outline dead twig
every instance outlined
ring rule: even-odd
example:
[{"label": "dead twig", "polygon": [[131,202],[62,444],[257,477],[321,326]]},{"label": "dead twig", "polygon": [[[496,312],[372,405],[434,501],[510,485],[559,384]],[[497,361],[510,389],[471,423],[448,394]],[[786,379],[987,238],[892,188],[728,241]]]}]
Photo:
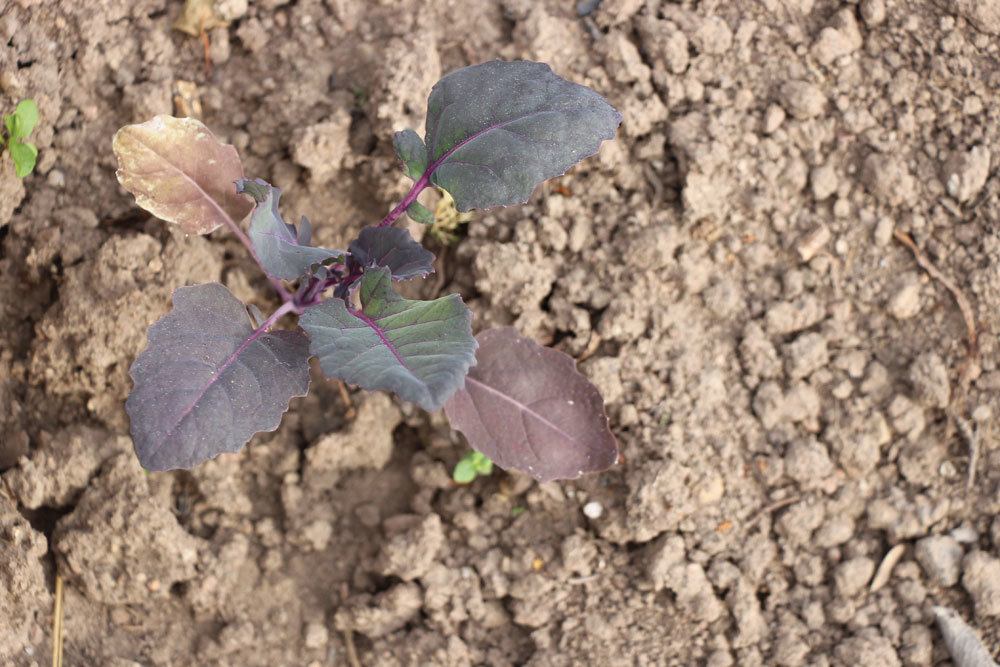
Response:
[{"label": "dead twig", "polygon": [[960,433],[966,441],[969,451],[969,457],[966,481],[966,493],[970,493],[974,486],[980,450],[980,431],[978,427],[974,427],[965,419],[958,415],[954,415],[954,419]]},{"label": "dead twig", "polygon": [[911,237],[904,231],[897,229],[894,233],[894,237],[911,251],[917,264],[922,268],[934,279],[942,284],[952,295],[963,317],[967,331],[968,346],[966,360],[960,369],[959,384],[963,397],[978,365],[979,349],[977,332],[973,310],[969,300],[961,289],[938,269],[917,246]]},{"label": "dead twig", "polygon": [[578,363],[582,363],[594,355],[597,351],[602,341],[601,336],[596,331],[592,331],[586,348],[577,359]]},{"label": "dead twig", "polygon": [[361,666],[353,639],[353,633],[350,629],[343,632],[347,655],[347,660],[350,666],[351,667],[361,667]]},{"label": "dead twig", "polygon": [[203,21],[199,33],[199,37],[203,47],[204,61],[204,70],[206,78],[207,79],[211,78],[212,72],[212,63],[210,51],[210,40],[208,32],[205,27]]},{"label": "dead twig", "polygon": [[52,641],[52,663],[53,667],[62,667],[63,661],[63,622],[64,610],[63,601],[64,593],[63,578],[58,574],[56,574],[55,581],[55,593],[53,618]]},{"label": "dead twig", "polygon": [[800,501],[803,496],[798,495],[776,501],[769,504],[757,511],[746,525],[749,529],[758,523],[764,517],[788,506]]}]

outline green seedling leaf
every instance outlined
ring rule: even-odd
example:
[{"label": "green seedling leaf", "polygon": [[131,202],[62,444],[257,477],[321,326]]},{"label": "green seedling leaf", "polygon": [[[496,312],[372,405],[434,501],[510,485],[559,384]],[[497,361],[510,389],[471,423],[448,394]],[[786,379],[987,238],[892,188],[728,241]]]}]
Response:
[{"label": "green seedling leaf", "polygon": [[[596,153],[602,141],[612,139],[622,119],[621,115],[593,90],[560,78],[546,64],[526,61],[493,61],[456,70],[443,77],[433,88],[428,100],[425,140],[428,162],[425,173],[430,183],[446,190],[453,196],[459,212],[526,202],[536,186],[545,180],[562,174],[579,161]],[[406,136],[406,145],[416,151],[416,133]]]},{"label": "green seedling leaf", "polygon": [[36,147],[32,144],[12,139],[8,146],[8,151],[15,166],[15,173],[18,178],[24,178],[33,171],[37,161],[38,152]]},{"label": "green seedling leaf", "polygon": [[25,99],[18,103],[13,114],[4,117],[6,127],[9,135],[12,140],[22,139],[27,137],[33,130],[37,123],[39,118],[39,112],[36,103],[30,99]]},{"label": "green seedling leaf", "polygon": [[362,277],[360,289],[361,312],[348,307],[343,300],[334,298],[306,309],[299,321],[310,337],[310,350],[317,357],[326,376],[373,390],[387,390],[428,410],[437,410],[460,386],[475,357],[476,342],[471,333],[471,314],[458,295],[453,294],[431,301],[415,301],[406,299],[393,292],[389,268],[370,268]]},{"label": "green seedling leaf", "polygon": [[456,465],[453,472],[453,480],[458,483],[462,484],[466,484],[471,482],[479,476],[489,476],[492,472],[493,462],[481,453],[476,451],[469,451]]},{"label": "green seedling leaf", "polygon": [[430,210],[420,203],[415,201],[407,208],[406,213],[410,219],[420,224],[429,225],[433,225],[435,221],[434,215]]},{"label": "green seedling leaf", "polygon": [[466,458],[462,458],[455,466],[452,477],[455,482],[461,484],[468,484],[475,480],[477,473],[475,466],[472,461]]},{"label": "green seedling leaf", "polygon": [[309,384],[308,339],[299,331],[267,331],[265,327],[251,327],[244,305],[219,283],[177,288],[173,296],[173,309],[149,329],[148,344],[129,369],[134,385],[126,403],[135,449],[142,466],[150,470],[186,469],[225,452],[237,452],[257,432],[276,430],[292,397],[305,395]]},{"label": "green seedling leaf", "polygon": [[280,190],[260,179],[241,179],[236,181],[236,191],[251,196],[256,203],[252,213],[249,236],[262,266],[268,274],[276,278],[295,280],[309,272],[312,267],[332,258],[345,255],[342,251],[311,247],[302,243],[304,238],[306,244],[311,236],[311,225],[304,219],[303,230],[296,230],[295,226],[284,222],[279,211]]},{"label": "green seedling leaf", "polygon": [[350,261],[361,268],[384,267],[390,269],[393,280],[407,280],[419,277],[424,277],[433,271],[434,255],[413,239],[408,230],[391,227],[367,227],[361,231],[357,239],[349,244]]},{"label": "green seedling leaf", "polygon": [[477,366],[470,370],[463,387],[445,404],[445,412],[453,427],[465,434],[470,445],[501,467],[523,471],[542,481],[576,478],[583,474],[607,469],[617,461],[618,445],[609,428],[603,401],[597,388],[576,370],[573,358],[559,351],[544,347],[520,335],[511,327],[483,331],[478,336]]},{"label": "green seedling leaf", "polygon": [[178,224],[186,233],[207,234],[229,221],[234,225],[251,211],[251,202],[237,193],[234,182],[243,178],[243,169],[235,148],[218,140],[203,123],[194,119],[160,115],[147,122],[123,127],[114,136],[113,147],[119,166],[116,175],[122,186],[134,195],[138,205],[163,220]]},{"label": "green seedling leaf", "polygon": [[396,154],[403,163],[406,174],[414,180],[418,179],[425,171],[428,163],[426,146],[415,131],[408,129],[395,133],[393,141]]}]

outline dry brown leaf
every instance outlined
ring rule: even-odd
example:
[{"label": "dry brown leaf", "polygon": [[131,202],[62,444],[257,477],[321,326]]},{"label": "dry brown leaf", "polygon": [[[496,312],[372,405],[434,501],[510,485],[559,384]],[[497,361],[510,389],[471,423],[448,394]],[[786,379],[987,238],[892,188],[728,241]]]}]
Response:
[{"label": "dry brown leaf", "polygon": [[217,27],[226,27],[229,23],[221,17],[216,8],[214,0],[186,0],[183,10],[174,23],[173,28],[193,36],[199,36],[203,31],[207,31]]},{"label": "dry brown leaf", "polygon": [[225,223],[234,228],[251,210],[251,202],[237,193],[234,182],[245,175],[235,147],[218,140],[203,123],[194,119],[160,115],[147,122],[120,128],[113,140],[113,149],[119,164],[117,175],[119,181],[135,198],[138,205],[161,219],[178,224],[186,233],[207,234]]}]

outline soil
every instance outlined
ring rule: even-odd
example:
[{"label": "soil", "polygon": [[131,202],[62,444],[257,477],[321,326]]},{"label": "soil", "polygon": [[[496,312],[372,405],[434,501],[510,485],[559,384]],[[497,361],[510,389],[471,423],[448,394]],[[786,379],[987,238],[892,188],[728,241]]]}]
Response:
[{"label": "soil", "polygon": [[[170,0],[7,0],[0,9],[0,109],[34,97],[41,111],[38,170],[21,183],[5,156],[0,168],[0,665],[49,665],[56,576],[64,580],[64,665],[347,665],[440,665],[952,665],[932,608],[949,606],[977,630],[987,651],[1000,655],[1000,1],[806,0],[610,0],[575,3],[553,0],[218,0],[226,21],[201,40],[170,28],[183,4]],[[543,484],[501,472],[464,487],[450,482],[450,469],[467,450],[443,419],[381,396],[351,391],[351,406],[317,374],[311,396],[294,401],[279,430],[187,473],[144,474],[131,451],[123,404],[130,387],[127,369],[177,286],[219,280],[266,311],[275,304],[239,243],[221,233],[189,238],[142,213],[115,181],[111,137],[117,128],[162,113],[197,116],[240,151],[247,172],[283,187],[285,216],[309,215],[320,243],[337,248],[396,202],[407,186],[391,151],[391,131],[421,125],[427,91],[448,70],[496,57],[536,59],[606,95],[625,116],[618,140],[519,207],[478,213],[455,246],[430,241],[440,272],[416,288],[422,295],[459,291],[471,302],[479,328],[505,323],[575,356],[604,393],[625,460],[612,471],[575,482]]]}]

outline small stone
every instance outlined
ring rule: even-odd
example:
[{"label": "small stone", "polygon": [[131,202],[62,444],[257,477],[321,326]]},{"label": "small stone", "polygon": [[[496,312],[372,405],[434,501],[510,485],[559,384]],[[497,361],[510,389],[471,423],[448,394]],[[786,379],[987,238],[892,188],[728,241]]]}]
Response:
[{"label": "small stone", "polygon": [[838,595],[845,598],[854,596],[864,590],[874,573],[875,567],[874,561],[867,557],[857,557],[840,564],[834,572],[834,582]]},{"label": "small stone", "polygon": [[423,604],[423,592],[417,583],[401,583],[386,591],[374,596],[360,594],[350,599],[337,610],[334,620],[336,628],[342,631],[352,630],[373,639],[382,637],[403,627],[419,612]]},{"label": "small stone", "polygon": [[1000,0],[955,0],[952,4],[955,11],[966,19],[978,29],[984,32],[1000,36]]},{"label": "small stone", "polygon": [[862,18],[866,25],[870,28],[880,25],[886,19],[886,11],[885,0],[862,0],[860,7],[860,13]]},{"label": "small stone", "polygon": [[219,15],[224,21],[229,22],[235,21],[242,18],[248,13],[249,5],[248,0],[217,0],[215,4],[215,8]]},{"label": "small stone", "polygon": [[767,109],[764,116],[763,125],[763,130],[765,134],[771,134],[778,130],[783,123],[786,117],[786,112],[779,104],[771,104]]},{"label": "small stone", "polygon": [[351,116],[345,109],[339,109],[326,121],[302,128],[292,135],[291,155],[296,163],[308,169],[315,182],[320,183],[327,182],[339,170],[344,159],[351,152],[348,138],[351,122]]},{"label": "small stone", "polygon": [[721,500],[725,492],[725,485],[722,476],[711,471],[699,486],[697,492],[697,501],[702,506],[706,506],[714,504]]},{"label": "small stone", "polygon": [[812,190],[814,197],[817,201],[823,201],[836,192],[838,187],[838,181],[835,169],[830,165],[823,165],[813,168],[810,175],[810,179]]},{"label": "small stone", "polygon": [[329,638],[328,630],[324,624],[316,622],[311,622],[306,625],[304,636],[304,642],[306,647],[310,649],[321,649],[327,645]]},{"label": "small stone", "polygon": [[978,542],[979,538],[979,533],[971,526],[967,524],[963,524],[955,528],[948,534],[960,544],[974,544]]},{"label": "small stone", "polygon": [[803,334],[790,343],[786,349],[785,360],[786,371],[792,379],[802,379],[807,377],[817,370],[826,366],[829,360],[829,353],[826,339],[822,334],[812,332]]},{"label": "small stone", "polygon": [[837,13],[832,25],[823,29],[811,49],[812,55],[822,64],[828,66],[841,57],[851,54],[862,46],[863,40],[851,9],[844,9]]},{"label": "small stone", "polygon": [[965,202],[974,198],[983,188],[989,175],[990,163],[990,150],[984,146],[977,146],[966,152],[954,152],[945,163],[942,170],[942,179],[949,194],[960,202]]},{"label": "small stone", "polygon": [[821,114],[826,106],[826,98],[822,91],[817,85],[803,81],[788,81],[781,88],[781,96],[784,107],[791,115],[800,120],[808,120]]},{"label": "small stone", "polygon": [[878,627],[866,629],[855,636],[851,636],[840,641],[833,650],[836,660],[834,664],[845,665],[892,667],[900,667],[901,663],[891,641],[887,638],[878,633]]},{"label": "small stone", "polygon": [[941,535],[925,537],[917,542],[915,548],[915,557],[925,572],[934,582],[943,587],[951,587],[958,583],[960,575],[960,566],[963,554],[961,546],[953,537]]},{"label": "small stone", "polygon": [[583,510],[584,515],[590,519],[594,520],[598,519],[603,515],[604,509],[602,504],[596,501],[590,501],[584,505]]},{"label": "small stone", "polygon": [[676,28],[667,32],[667,35],[662,48],[663,57],[666,64],[672,73],[677,74],[682,74],[688,69],[690,57],[689,50],[689,43],[686,37],[682,31]]},{"label": "small stone", "polygon": [[411,581],[424,575],[429,571],[445,541],[444,531],[439,515],[431,513],[422,518],[411,515],[399,515],[386,520],[385,525],[389,538],[384,542],[376,564],[377,570],[385,576],[396,576],[405,581]]},{"label": "small stone", "polygon": [[303,537],[306,543],[315,551],[321,551],[325,549],[331,539],[333,532],[333,526],[329,521],[323,520],[317,520],[307,525],[303,530]]},{"label": "small stone", "polygon": [[666,587],[672,569],[685,563],[685,552],[684,539],[677,535],[666,534],[653,541],[645,550],[644,564],[646,572],[652,583],[655,590],[661,590]]},{"label": "small stone", "polygon": [[916,190],[916,182],[904,161],[899,156],[874,153],[866,157],[862,170],[862,178],[868,191],[876,198],[892,206],[897,206],[913,200]]},{"label": "small stone", "polygon": [[48,184],[52,187],[57,188],[63,188],[65,185],[65,176],[64,172],[58,169],[52,169],[48,174],[46,179]]},{"label": "small stone", "polygon": [[976,551],[969,553],[964,559],[962,565],[963,572],[962,579],[962,585],[974,600],[976,616],[987,617],[1000,616],[1000,560],[983,551]]},{"label": "small stone", "polygon": [[797,245],[797,251],[803,262],[809,262],[829,242],[831,235],[829,228],[824,225],[820,225],[801,239]]},{"label": "small stone", "polygon": [[729,49],[732,43],[732,32],[725,20],[717,16],[709,16],[702,21],[692,36],[692,40],[697,50],[703,53],[716,55],[724,53]]},{"label": "small stone", "polygon": [[885,247],[891,242],[895,226],[893,220],[884,216],[877,222],[874,233],[874,240],[877,245],[881,247]]},{"label": "small stone", "polygon": [[898,320],[903,320],[908,319],[916,315],[920,309],[920,296],[921,286],[916,280],[906,282],[891,299],[887,307],[890,314]]},{"label": "small stone", "polygon": [[930,407],[945,408],[949,405],[951,395],[948,373],[948,369],[940,355],[932,352],[928,352],[918,356],[910,366],[909,378],[917,396],[924,404]]}]

